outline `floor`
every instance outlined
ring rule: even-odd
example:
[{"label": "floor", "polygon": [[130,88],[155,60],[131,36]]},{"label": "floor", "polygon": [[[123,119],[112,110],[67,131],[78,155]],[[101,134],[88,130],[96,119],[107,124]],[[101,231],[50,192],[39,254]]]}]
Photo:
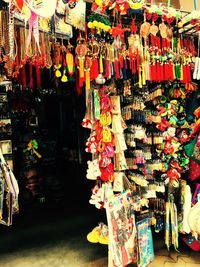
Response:
[{"label": "floor", "polygon": [[[91,193],[91,189],[94,185],[93,181],[91,182],[83,178],[85,174],[76,174],[77,170],[76,165],[71,173],[66,179],[66,173],[69,172],[68,166],[61,177],[65,177],[65,198],[62,202],[40,203],[36,202],[21,209],[19,214],[14,216],[12,226],[8,227],[0,225],[0,267],[107,267],[108,257],[108,247],[104,245],[89,243],[86,238],[87,234],[101,221],[106,223],[105,210],[98,210],[88,203]],[[163,239],[157,237],[155,241],[155,251],[156,255],[155,260],[149,267],[196,267],[200,266],[200,253],[194,253],[185,246],[181,247],[181,254],[173,251],[168,252],[163,243]]]},{"label": "floor", "polygon": [[[14,225],[8,228],[4,226],[0,226],[0,267],[107,267],[107,255],[108,251],[107,246],[101,245],[94,245],[87,242],[86,237],[87,233],[96,225],[98,220],[104,219],[104,214],[96,215],[100,212],[96,210],[87,210],[83,213],[76,212],[67,214],[65,209],[62,215],[62,205],[58,208],[52,206],[25,212],[24,214],[18,215],[14,218]],[[169,252],[164,248],[164,244],[158,239],[155,243],[156,256],[154,262],[148,266],[151,267],[195,267],[200,266],[200,253],[194,253],[188,250],[184,247],[181,253],[173,252]]]}]

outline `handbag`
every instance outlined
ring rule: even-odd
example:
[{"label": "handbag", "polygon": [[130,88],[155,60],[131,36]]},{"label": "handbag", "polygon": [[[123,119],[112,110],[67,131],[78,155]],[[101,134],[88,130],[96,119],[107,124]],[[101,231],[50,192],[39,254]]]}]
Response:
[{"label": "handbag", "polygon": [[200,163],[200,147],[197,143],[197,140],[198,136],[196,136],[196,137],[189,142],[189,143],[184,146],[184,150],[186,155],[192,160],[198,163]]},{"label": "handbag", "polygon": [[194,160],[190,160],[189,171],[189,178],[191,181],[195,181],[199,179],[200,177],[200,164],[199,164],[195,161]]}]

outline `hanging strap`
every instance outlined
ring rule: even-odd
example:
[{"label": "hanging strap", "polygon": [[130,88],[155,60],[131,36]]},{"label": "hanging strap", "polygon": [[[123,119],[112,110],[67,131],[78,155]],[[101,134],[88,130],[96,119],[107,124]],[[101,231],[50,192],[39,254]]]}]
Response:
[{"label": "hanging strap", "polygon": [[178,247],[178,228],[177,213],[177,209],[175,203],[171,202],[170,203],[170,208],[171,224],[171,229],[172,245],[173,245],[175,250],[177,251]]},{"label": "hanging strap", "polygon": [[169,225],[170,218],[169,220],[170,214],[170,203],[168,202],[166,202],[166,215],[165,230],[165,243],[167,247],[168,251],[169,250],[170,244],[170,237],[169,239],[170,235],[170,223]]},{"label": "hanging strap", "polygon": [[194,10],[197,10],[197,7],[196,0],[194,0]]}]

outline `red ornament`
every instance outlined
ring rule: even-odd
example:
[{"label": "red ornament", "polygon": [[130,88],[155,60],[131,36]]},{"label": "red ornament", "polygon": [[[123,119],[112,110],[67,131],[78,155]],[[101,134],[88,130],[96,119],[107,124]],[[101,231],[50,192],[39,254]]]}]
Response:
[{"label": "red ornament", "polygon": [[177,169],[169,169],[167,172],[167,177],[171,180],[178,180],[181,176],[181,175],[178,171]]}]

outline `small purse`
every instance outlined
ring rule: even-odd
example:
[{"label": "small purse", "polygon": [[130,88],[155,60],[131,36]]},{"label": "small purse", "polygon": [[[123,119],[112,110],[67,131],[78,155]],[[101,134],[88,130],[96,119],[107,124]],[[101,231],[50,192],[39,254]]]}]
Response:
[{"label": "small purse", "polygon": [[197,135],[192,141],[184,146],[184,150],[186,155],[192,160],[198,163],[200,163],[200,147],[197,143],[198,137]]},{"label": "small purse", "polygon": [[189,178],[191,181],[195,181],[199,179],[200,177],[200,164],[199,164],[195,161],[194,160],[190,160],[189,176]]}]

